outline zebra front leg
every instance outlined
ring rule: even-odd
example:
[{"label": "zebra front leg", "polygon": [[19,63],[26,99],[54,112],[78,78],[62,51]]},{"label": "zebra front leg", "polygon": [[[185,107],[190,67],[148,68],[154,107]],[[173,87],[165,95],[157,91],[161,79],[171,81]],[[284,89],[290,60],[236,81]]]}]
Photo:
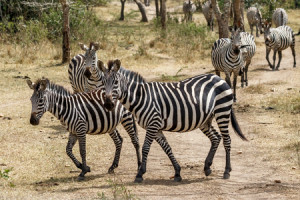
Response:
[{"label": "zebra front leg", "polygon": [[174,180],[174,181],[179,182],[183,179],[181,177],[180,174],[181,168],[177,161],[176,160],[172,152],[172,150],[170,146],[167,141],[167,140],[163,134],[161,130],[157,135],[156,138],[156,140],[160,146],[161,146],[164,151],[168,156],[171,161],[175,171]]},{"label": "zebra front leg", "polygon": [[122,144],[123,140],[118,131],[115,129],[113,132],[109,133],[110,137],[113,139],[116,149],[114,159],[112,164],[108,171],[108,173],[113,173],[115,168],[119,167],[118,166],[120,155],[122,147]]},{"label": "zebra front leg", "polygon": [[139,183],[141,183],[143,180],[143,175],[146,171],[146,167],[148,152],[149,154],[150,147],[154,139],[155,135],[155,134],[159,131],[155,129],[153,130],[149,130],[148,131],[149,127],[146,132],[145,140],[142,149],[142,162],[137,174],[134,182]]},{"label": "zebra front leg", "polygon": [[240,68],[239,74],[241,77],[241,87],[243,88],[244,87],[245,77],[245,71],[241,69]]},{"label": "zebra front leg", "polygon": [[244,72],[245,80],[244,81],[246,86],[248,86],[248,75],[247,77],[248,68],[251,62],[251,60],[247,62],[245,67]]},{"label": "zebra front leg", "polygon": [[83,134],[79,135],[77,135],[79,143],[79,147],[80,153],[82,160],[82,171],[78,177],[78,181],[84,180],[84,177],[87,172],[90,172],[90,167],[86,165],[86,136],[85,131]]},{"label": "zebra front leg", "polygon": [[[258,25],[256,23],[256,37],[259,37]],[[252,32],[251,34],[253,35]]]},{"label": "zebra front leg", "polygon": [[226,74],[225,80],[230,87],[231,89],[232,86],[230,78],[231,75],[229,74],[231,73],[225,72],[225,76]]},{"label": "zebra front leg", "polygon": [[273,65],[272,69],[274,72],[275,68],[275,64],[276,58],[277,50],[272,50],[274,51],[273,58]]},{"label": "zebra front leg", "polygon": [[270,48],[266,48],[266,59],[271,69],[273,69],[273,67],[269,60],[269,56],[271,49]]},{"label": "zebra front leg", "polygon": [[72,151],[72,150],[74,146],[77,141],[77,136],[74,134],[70,133],[69,135],[69,139],[66,147],[66,152],[67,154],[71,159],[76,166],[77,168],[82,169],[82,164],[77,160]]},{"label": "zebra front leg", "polygon": [[282,57],[282,51],[278,51],[279,59],[278,63],[276,67],[276,70],[279,70],[280,65]]},{"label": "zebra front leg", "polygon": [[134,146],[136,151],[137,158],[138,170],[141,164],[140,146],[139,143],[138,133],[134,118],[134,117],[127,109],[122,118],[121,123],[127,132],[131,139],[131,141]]},{"label": "zebra front leg", "polygon": [[211,147],[205,161],[204,171],[206,176],[209,176],[211,173],[212,172],[210,166],[211,168],[212,162],[213,164],[213,159],[215,155],[217,149],[221,140],[221,135],[217,132],[216,131],[211,124],[211,119],[207,126],[199,129],[210,139],[211,143]]},{"label": "zebra front leg", "polygon": [[234,90],[233,95],[233,99],[235,103],[237,101],[236,96],[236,90],[237,78],[238,74],[236,73],[234,73],[233,88],[233,92]]}]

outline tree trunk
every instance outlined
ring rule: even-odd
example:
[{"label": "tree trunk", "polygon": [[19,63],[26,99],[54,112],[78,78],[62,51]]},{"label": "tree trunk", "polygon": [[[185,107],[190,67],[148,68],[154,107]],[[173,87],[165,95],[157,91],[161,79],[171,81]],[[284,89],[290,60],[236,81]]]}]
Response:
[{"label": "tree trunk", "polygon": [[166,28],[166,0],[161,0],[161,19],[162,29],[165,30]]},{"label": "tree trunk", "polygon": [[69,18],[69,5],[67,1],[65,0],[61,0],[62,7],[63,11],[63,29],[62,31],[63,35],[62,48],[63,54],[62,59],[62,63],[70,62],[70,35]]},{"label": "tree trunk", "polygon": [[122,21],[124,20],[124,12],[125,4],[126,0],[120,0],[121,4],[121,12],[119,20]]},{"label": "tree trunk", "polygon": [[220,9],[219,8],[218,4],[216,0],[211,0],[211,2],[216,18],[218,23],[219,33],[219,38],[228,38],[229,35],[228,26],[229,19],[231,6],[230,0],[224,0],[224,13],[221,13]]},{"label": "tree trunk", "polygon": [[240,28],[240,30],[244,31],[245,29],[244,30],[243,14],[243,9],[242,4],[244,4],[243,2],[241,5],[241,0],[234,0],[233,2],[234,18],[234,26]]},{"label": "tree trunk", "polygon": [[155,5],[156,13],[156,17],[157,19],[160,15],[159,5],[158,0],[155,0]]},{"label": "tree trunk", "polygon": [[139,10],[141,13],[142,17],[141,21],[144,22],[148,22],[148,21],[145,8],[143,4],[138,0],[134,0],[134,1],[137,5],[139,9]]}]

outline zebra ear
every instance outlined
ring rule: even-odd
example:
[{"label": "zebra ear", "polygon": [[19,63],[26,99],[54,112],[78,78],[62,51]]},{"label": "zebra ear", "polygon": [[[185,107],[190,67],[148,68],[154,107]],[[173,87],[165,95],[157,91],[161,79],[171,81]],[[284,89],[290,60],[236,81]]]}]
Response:
[{"label": "zebra ear", "polygon": [[42,91],[46,89],[48,82],[48,80],[46,79],[42,79],[40,82],[40,86],[38,90]]},{"label": "zebra ear", "polygon": [[121,64],[121,61],[117,59],[114,61],[113,69],[116,73],[120,68]]},{"label": "zebra ear", "polygon": [[95,43],[93,43],[93,45],[96,52],[99,48],[99,43],[97,42]]},{"label": "zebra ear", "polygon": [[33,85],[35,84],[33,83],[32,82],[32,81],[28,79],[29,80],[26,80],[27,83],[30,89],[34,89]]},{"label": "zebra ear", "polygon": [[98,60],[97,63],[99,69],[104,73],[106,73],[108,70],[105,66],[103,62],[100,60]]},{"label": "zebra ear", "polygon": [[83,51],[87,51],[88,49],[88,47],[82,43],[79,43],[79,45]]}]

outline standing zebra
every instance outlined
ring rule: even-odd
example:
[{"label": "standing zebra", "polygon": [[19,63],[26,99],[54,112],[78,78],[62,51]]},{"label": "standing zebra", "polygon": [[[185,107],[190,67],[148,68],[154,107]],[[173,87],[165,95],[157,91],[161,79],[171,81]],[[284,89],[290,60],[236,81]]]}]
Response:
[{"label": "standing zebra", "polygon": [[225,80],[231,88],[231,83],[230,78],[232,72],[234,74],[233,87],[233,98],[235,102],[236,100],[236,87],[237,77],[244,66],[244,62],[242,54],[242,51],[245,52],[244,48],[248,45],[242,45],[241,40],[241,35],[239,29],[237,29],[232,31],[231,39],[227,38],[221,38],[214,42],[211,55],[212,63],[215,69],[217,75],[220,76],[220,72],[224,72],[226,76]]},{"label": "standing zebra", "polygon": [[206,2],[202,5],[202,11],[207,22],[207,26],[209,26],[211,30],[212,31],[213,31],[214,21],[214,14],[211,2],[210,0]]},{"label": "standing zebra", "polygon": [[[135,126],[124,126],[127,132],[135,136],[135,141],[139,140],[135,134],[137,130],[131,114],[118,101],[114,110],[108,112],[104,107],[104,90],[99,90],[89,93],[80,93],[72,94],[61,86],[55,84],[44,78],[33,83],[29,80],[27,80],[28,86],[34,91],[31,98],[32,108],[30,123],[33,125],[38,125],[41,118],[45,112],[49,111],[65,125],[70,134],[66,150],[67,154],[78,168],[82,170],[77,180],[82,180],[87,172],[90,172],[90,167],[86,165],[86,134],[93,134],[91,135],[108,133],[113,140],[116,147],[115,156],[112,164],[108,172],[111,174],[118,165],[119,161],[122,144],[122,138],[116,129],[116,127],[120,122],[124,124],[131,124]],[[79,143],[79,146],[82,163],[79,162],[72,153],[72,149],[78,139]],[[137,152],[138,165],[140,166],[139,151],[138,142],[135,145]]]},{"label": "standing zebra", "polygon": [[282,26],[287,24],[288,20],[288,17],[286,11],[282,8],[277,8],[274,12],[272,16],[272,20],[276,27]]},{"label": "standing zebra", "polygon": [[[161,82],[145,82],[142,76],[134,72],[129,72],[132,74],[127,77],[118,72],[121,64],[119,60],[115,60],[112,65],[108,65],[109,69],[105,70],[104,84],[105,82],[105,107],[110,110],[116,106],[119,101],[136,117],[138,124],[146,130],[146,134],[144,144],[142,150],[142,163],[134,182],[141,182],[143,179],[143,175],[146,171],[146,167],[147,157],[153,140],[157,141],[171,161],[175,170],[174,181],[181,181],[180,172],[181,168],[177,162],[167,141],[162,131],[181,132],[191,131],[198,128],[211,140],[211,147],[208,155],[205,161],[204,171],[207,176],[212,172],[210,168],[215,154],[222,137],[226,153],[226,165],[224,175],[225,179],[229,178],[231,169],[230,158],[231,141],[228,128],[230,119],[234,130],[243,140],[246,140],[238,124],[232,108],[233,100],[232,91],[228,84],[218,76],[211,74],[200,75],[178,82],[169,83]],[[219,127],[221,134],[216,131],[212,125],[213,118],[215,118]]]},{"label": "standing zebra", "polygon": [[[263,26],[264,30],[264,37],[266,48],[266,59],[270,67],[273,71],[279,69],[281,60],[282,58],[282,51],[290,47],[292,51],[292,53],[294,60],[293,67],[296,67],[296,63],[295,42],[295,35],[293,34],[293,30],[288,26],[282,26],[275,28],[271,28],[271,23],[266,22]],[[273,55],[273,66],[270,62],[269,59],[269,55],[271,50],[273,50],[274,54]],[[276,67],[275,69],[276,54],[278,51],[279,59],[278,63]]]},{"label": "standing zebra", "polygon": [[192,2],[194,1],[189,0],[185,0],[183,3],[183,9],[184,17],[183,21],[189,22],[187,21],[193,21],[193,20],[192,16],[195,11],[196,11],[196,7],[194,3]]},{"label": "standing zebra", "polygon": [[262,34],[262,25],[261,27],[262,20],[262,16],[260,10],[256,7],[249,7],[247,11],[247,18],[251,31],[251,35],[253,35],[253,26],[256,26],[256,37],[259,37],[259,33],[258,28]]}]

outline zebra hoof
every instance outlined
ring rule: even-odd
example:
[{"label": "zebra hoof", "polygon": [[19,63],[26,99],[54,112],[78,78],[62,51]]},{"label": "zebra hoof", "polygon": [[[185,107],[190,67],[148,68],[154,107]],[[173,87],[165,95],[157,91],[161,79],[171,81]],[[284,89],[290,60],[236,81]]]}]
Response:
[{"label": "zebra hoof", "polygon": [[142,177],[136,177],[134,182],[137,183],[142,183],[143,179]]},{"label": "zebra hoof", "polygon": [[179,176],[175,176],[174,179],[175,182],[181,182],[182,180],[181,176],[177,175]]},{"label": "zebra hoof", "polygon": [[229,179],[230,178],[230,174],[226,172],[224,172],[223,179]]},{"label": "zebra hoof", "polygon": [[84,176],[80,176],[80,174],[77,178],[77,181],[82,181],[86,178]]},{"label": "zebra hoof", "polygon": [[108,172],[109,174],[113,174],[114,172],[114,168],[109,168]]},{"label": "zebra hoof", "polygon": [[210,175],[212,171],[210,170],[212,169],[206,169],[205,171],[205,175],[208,176]]}]

